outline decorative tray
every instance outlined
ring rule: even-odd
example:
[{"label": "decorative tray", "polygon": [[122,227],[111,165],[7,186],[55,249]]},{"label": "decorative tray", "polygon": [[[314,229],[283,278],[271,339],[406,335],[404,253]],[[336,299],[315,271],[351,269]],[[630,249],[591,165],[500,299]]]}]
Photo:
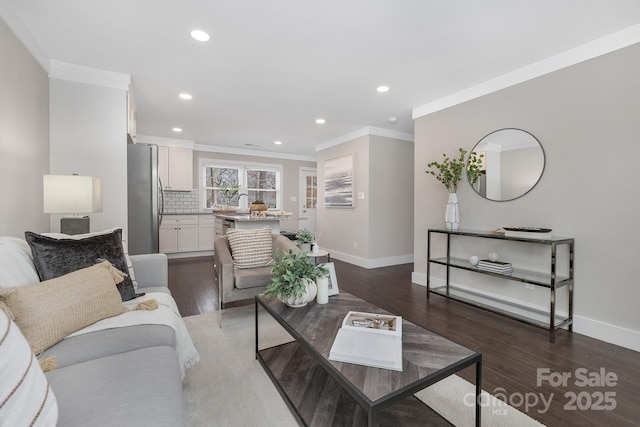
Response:
[{"label": "decorative tray", "polygon": [[549,233],[553,230],[549,228],[529,227],[501,227],[505,230],[510,231],[520,232],[541,233]]}]

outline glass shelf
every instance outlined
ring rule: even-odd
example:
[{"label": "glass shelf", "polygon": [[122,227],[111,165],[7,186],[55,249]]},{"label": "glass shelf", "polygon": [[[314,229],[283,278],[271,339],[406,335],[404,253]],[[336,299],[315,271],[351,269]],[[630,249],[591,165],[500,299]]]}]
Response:
[{"label": "glass shelf", "polygon": [[[503,274],[482,270],[477,267],[470,264],[468,260],[457,258],[450,258],[449,266],[478,273],[489,275],[496,277],[533,284],[544,287],[551,288],[551,276],[550,271],[546,273],[514,268],[512,274]],[[563,286],[570,278],[566,275],[557,275],[555,286],[557,288]],[[431,259],[430,262],[446,266],[447,264],[447,257]]]},{"label": "glass shelf", "polygon": [[[455,300],[484,309],[491,312],[496,313],[526,323],[545,329],[549,327],[549,312],[529,312],[527,315],[516,313],[505,308],[496,306],[489,301],[485,301],[470,298],[464,293],[453,288],[449,288],[449,295],[447,295],[446,287],[431,288],[431,292]],[[564,316],[556,315],[554,327],[556,329],[563,327],[569,324],[571,320]]]}]

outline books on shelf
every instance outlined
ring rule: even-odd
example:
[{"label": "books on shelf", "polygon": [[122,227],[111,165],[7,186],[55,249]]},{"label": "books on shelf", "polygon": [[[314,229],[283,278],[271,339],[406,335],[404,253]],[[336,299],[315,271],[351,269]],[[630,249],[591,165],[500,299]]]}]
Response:
[{"label": "books on shelf", "polygon": [[398,316],[357,312],[351,311],[345,317],[330,351],[329,360],[356,364],[399,371],[402,371],[402,318]]},{"label": "books on shelf", "polygon": [[511,274],[513,271],[512,264],[507,262],[501,261],[492,261],[488,259],[479,260],[477,267],[480,270],[503,274]]}]

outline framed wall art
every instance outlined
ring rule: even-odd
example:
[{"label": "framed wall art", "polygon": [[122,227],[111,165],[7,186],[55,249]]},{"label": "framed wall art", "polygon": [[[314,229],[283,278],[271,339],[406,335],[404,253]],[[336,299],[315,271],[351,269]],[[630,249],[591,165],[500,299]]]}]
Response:
[{"label": "framed wall art", "polygon": [[353,164],[353,155],[350,154],[324,161],[324,205],[328,208],[354,208]]},{"label": "framed wall art", "polygon": [[328,296],[338,295],[339,291],[337,279],[335,269],[335,265],[332,261],[328,263],[322,263],[329,271],[327,275],[325,275],[329,280],[329,289]]}]

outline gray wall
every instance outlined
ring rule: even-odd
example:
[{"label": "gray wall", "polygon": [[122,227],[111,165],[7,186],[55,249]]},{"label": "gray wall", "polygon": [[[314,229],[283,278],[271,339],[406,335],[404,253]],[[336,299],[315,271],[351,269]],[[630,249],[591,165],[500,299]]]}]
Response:
[{"label": "gray wall", "polygon": [[[91,176],[101,179],[103,184],[103,212],[90,214],[91,222],[91,231],[98,231],[114,227],[121,227],[126,240],[127,230],[127,108],[125,90],[51,78],[50,84],[50,112],[51,128],[50,169],[52,174],[76,174]],[[51,231],[59,231],[59,215],[51,214]]]},{"label": "gray wall", "polygon": [[[368,268],[413,262],[413,144],[406,141],[373,135],[366,135],[317,152],[319,193],[318,212],[318,229],[322,234],[322,247],[329,249],[333,257]],[[324,203],[324,161],[353,153],[355,206],[351,208],[325,208]],[[358,199],[358,193],[363,193],[364,199]],[[357,250],[353,245],[357,242]]]},{"label": "gray wall", "polygon": [[[432,176],[421,173],[428,162],[440,158],[442,151],[454,155],[459,146],[470,150],[478,140],[493,130],[510,127],[527,130],[537,137],[545,149],[547,160],[545,172],[537,187],[524,197],[510,202],[493,202],[482,199],[467,184],[461,185],[458,192],[462,228],[490,230],[509,225],[549,226],[555,234],[574,237],[576,241],[575,272],[575,331],[640,350],[640,318],[637,307],[640,296],[638,276],[637,221],[640,216],[640,193],[636,171],[640,150],[640,83],[640,45],[635,45],[415,120],[415,265],[414,282],[424,282],[426,275],[426,236],[428,228],[442,228],[447,191]],[[490,280],[478,275],[456,273],[454,279],[457,283],[485,291],[525,300],[540,306],[548,305],[548,294],[540,289],[531,291],[514,282]],[[460,244],[457,250],[462,253],[484,256],[492,249],[512,261],[543,269],[548,255],[526,250],[521,255],[507,247],[485,242],[480,248],[474,243]],[[435,269],[435,275],[442,278],[442,270]]]},{"label": "gray wall", "polygon": [[41,232],[49,232],[49,215],[43,213],[42,178],[49,170],[49,81],[46,73],[4,23],[0,19],[0,90],[0,181],[2,185],[2,203],[0,203],[0,235],[23,237],[26,230]]}]

